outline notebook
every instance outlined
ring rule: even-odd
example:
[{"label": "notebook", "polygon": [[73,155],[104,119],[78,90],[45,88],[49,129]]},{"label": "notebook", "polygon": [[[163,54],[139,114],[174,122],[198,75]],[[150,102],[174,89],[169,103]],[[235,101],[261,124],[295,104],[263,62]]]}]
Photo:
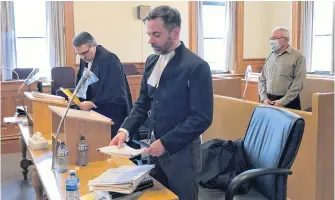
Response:
[{"label": "notebook", "polygon": [[154,168],[154,165],[136,165],[132,166],[122,166],[117,168],[113,168],[109,169],[93,180],[89,180],[88,184],[90,191],[109,191],[127,194],[131,194],[148,175],[150,170]]},{"label": "notebook", "polygon": [[[73,94],[69,89],[65,89],[62,87],[58,88],[66,95],[67,95],[68,99],[70,100],[71,99]],[[81,103],[79,99],[77,98],[79,97],[74,97],[73,102],[74,102],[78,105]]]},{"label": "notebook", "polygon": [[[133,192],[135,193],[136,192],[142,191],[149,188],[153,187],[153,181],[151,177],[148,177],[144,179]],[[116,192],[109,192],[109,197],[110,195],[111,199],[115,199],[119,197],[126,196],[127,194],[120,193]]]}]

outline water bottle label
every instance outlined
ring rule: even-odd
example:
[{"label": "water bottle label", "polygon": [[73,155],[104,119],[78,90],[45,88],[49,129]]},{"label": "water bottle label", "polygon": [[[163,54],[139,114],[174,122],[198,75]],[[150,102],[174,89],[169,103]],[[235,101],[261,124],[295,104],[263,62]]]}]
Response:
[{"label": "water bottle label", "polygon": [[68,156],[68,152],[64,152],[60,151],[59,153],[58,151],[58,156],[61,157],[67,157]]},{"label": "water bottle label", "polygon": [[76,191],[77,189],[77,185],[76,184],[74,185],[66,185],[66,191]]},{"label": "water bottle label", "polygon": [[79,151],[88,151],[88,146],[86,145],[79,145],[78,147]]}]

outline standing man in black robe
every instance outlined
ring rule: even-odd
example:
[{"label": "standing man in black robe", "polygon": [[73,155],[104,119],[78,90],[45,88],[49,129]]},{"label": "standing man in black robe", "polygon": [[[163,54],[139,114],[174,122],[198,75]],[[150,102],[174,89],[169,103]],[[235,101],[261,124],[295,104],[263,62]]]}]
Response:
[{"label": "standing man in black robe", "polygon": [[208,63],[186,48],[179,38],[181,27],[181,19],[179,11],[168,6],[160,6],[151,10],[143,20],[146,25],[149,41],[155,53],[147,58],[141,85],[140,95],[130,114],[123,123],[116,137],[111,141],[110,145],[117,145],[121,147],[122,143],[129,140],[129,136],[132,136],[143,122],[149,117],[152,125],[151,144],[146,151],[147,155],[154,156],[150,160],[156,167],[151,171],[151,175],[177,195],[182,200],[198,200],[198,195],[199,179],[198,174],[201,170],[201,165],[200,136],[211,125],[213,116],[213,93],[211,72]]},{"label": "standing man in black robe", "polygon": [[131,110],[132,106],[131,94],[125,73],[124,73],[122,65],[118,57],[113,53],[109,51],[102,46],[97,44],[95,40],[91,34],[87,32],[82,32],[75,36],[72,43],[75,50],[76,54],[80,56],[80,68],[77,75],[77,85],[82,76],[85,68],[94,73],[99,80],[93,84],[89,85],[86,94],[86,99],[81,99],[82,101],[79,106],[80,109],[86,111],[93,110],[113,120],[114,124],[111,128],[111,139],[115,136],[120,126]]}]

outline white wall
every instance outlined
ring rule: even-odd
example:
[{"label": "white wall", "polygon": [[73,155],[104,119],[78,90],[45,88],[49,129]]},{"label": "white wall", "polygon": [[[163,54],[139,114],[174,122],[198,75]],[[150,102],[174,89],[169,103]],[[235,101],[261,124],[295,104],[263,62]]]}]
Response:
[{"label": "white wall", "polygon": [[271,35],[273,28],[278,26],[282,26],[286,28],[291,32],[292,28],[292,1],[275,1],[271,2],[259,1],[244,1],[244,39],[243,58],[266,58],[270,52],[269,42],[268,39]]},{"label": "white wall", "polygon": [[[122,62],[144,62],[146,58],[153,51],[147,42],[146,29],[142,22],[136,16],[136,6],[141,5],[145,5],[154,6],[166,4],[175,7],[181,12],[182,18],[182,27],[181,38],[187,47],[189,42],[188,11],[188,1],[145,1],[126,1],[122,2],[112,1],[107,2],[79,1],[74,1],[74,21],[75,35],[81,31],[87,31],[93,34],[97,41],[99,43],[118,55]],[[277,26],[282,26],[287,27],[291,32],[292,22],[292,1],[244,1],[244,47],[243,52],[244,58],[266,58],[270,51],[268,42],[272,29]]]},{"label": "white wall", "polygon": [[[150,46],[147,42],[146,28],[140,19],[137,19],[136,8],[139,5],[155,6],[164,4],[174,7],[180,11],[182,19],[182,23],[181,40],[188,46],[188,1],[175,1],[167,2],[161,1],[143,2],[143,1],[105,2],[74,1],[74,29],[76,34],[82,31],[90,32],[95,38],[97,42],[116,54],[120,58],[121,62],[145,62],[146,57],[152,53],[152,50]],[[79,58],[77,58],[77,63],[79,62]]]}]

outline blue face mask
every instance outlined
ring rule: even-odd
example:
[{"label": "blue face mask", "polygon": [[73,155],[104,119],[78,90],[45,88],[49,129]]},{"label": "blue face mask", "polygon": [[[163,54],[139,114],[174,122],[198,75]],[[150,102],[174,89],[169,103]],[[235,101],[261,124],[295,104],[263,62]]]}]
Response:
[{"label": "blue face mask", "polygon": [[278,51],[276,50],[280,49],[281,46],[280,45],[278,40],[270,40],[270,46],[273,51]]},{"label": "blue face mask", "polygon": [[89,85],[90,85],[98,81],[99,81],[99,80],[94,73],[86,68],[84,68],[84,70],[83,74],[89,73],[89,78],[86,80],[78,91],[76,96],[81,98],[86,99],[86,93]]}]

